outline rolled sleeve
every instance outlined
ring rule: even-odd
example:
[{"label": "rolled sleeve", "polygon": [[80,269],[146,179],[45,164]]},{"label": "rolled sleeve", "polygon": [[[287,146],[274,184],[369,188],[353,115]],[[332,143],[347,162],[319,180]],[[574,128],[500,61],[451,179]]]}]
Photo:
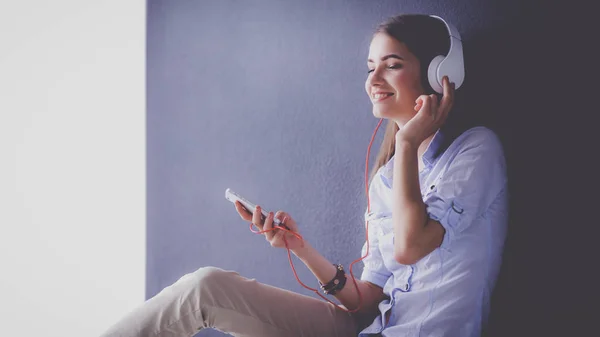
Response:
[{"label": "rolled sleeve", "polygon": [[[364,264],[364,268],[361,276],[361,280],[370,282],[382,288],[392,274],[384,265],[383,258],[379,246],[379,241],[378,234],[376,230],[377,223],[369,223],[369,254],[362,260]],[[362,249],[362,257],[367,253],[367,243],[365,242]]]},{"label": "rolled sleeve", "polygon": [[437,221],[446,229],[441,247],[447,247],[457,235],[469,228],[473,221],[487,209],[498,193],[503,190],[506,180],[505,162],[500,142],[493,133],[485,132],[478,132],[471,135],[463,141],[462,147],[456,156],[446,165],[446,169],[436,180],[430,191],[424,198],[428,215],[432,219]]}]

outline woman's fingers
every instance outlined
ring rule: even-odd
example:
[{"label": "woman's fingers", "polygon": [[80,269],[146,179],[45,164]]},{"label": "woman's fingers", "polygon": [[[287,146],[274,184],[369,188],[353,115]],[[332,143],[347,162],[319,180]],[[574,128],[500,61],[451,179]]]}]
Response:
[{"label": "woman's fingers", "polygon": [[285,241],[284,243],[283,238],[286,232],[283,230],[277,230],[276,233],[270,242],[273,247],[281,247],[285,246]]},{"label": "woman's fingers", "polygon": [[429,95],[421,95],[417,98],[416,103],[416,108],[415,108],[417,111],[422,109],[426,113],[432,114],[435,108],[437,108],[437,96],[433,94]]},{"label": "woman's fingers", "polygon": [[[271,240],[271,245],[275,247],[286,247],[285,239],[286,237],[289,241],[294,235],[284,229],[279,229],[276,233],[272,241]],[[286,212],[278,211],[275,217],[280,220],[280,226],[293,230],[291,227],[295,228],[294,226],[288,227],[285,222],[288,220],[289,216]]]},{"label": "woman's fingers", "polygon": [[235,205],[236,210],[242,219],[246,221],[251,221],[252,219],[252,213],[245,208],[238,200],[237,202],[236,200]]},{"label": "woman's fingers", "polygon": [[431,97],[426,95],[422,95],[421,99],[422,105],[421,111],[423,111],[423,114],[427,114],[430,113],[431,109]]},{"label": "woman's fingers", "polygon": [[280,223],[282,223],[286,214],[284,213],[286,212],[281,211],[277,211],[274,217],[274,218],[278,219]]},{"label": "woman's fingers", "polygon": [[448,76],[444,76],[443,81],[443,96],[440,105],[440,111],[442,111],[442,113],[446,114],[450,111],[454,101],[454,83],[450,84]]},{"label": "woman's fingers", "polygon": [[[274,229],[272,228],[275,226],[275,219],[282,220],[282,211],[278,211],[277,213],[273,214],[273,212],[270,213],[270,224],[268,228],[266,225],[264,230]],[[265,233],[267,240],[272,244],[270,245],[274,245],[273,241],[276,235],[282,231],[278,229],[273,230],[268,231],[270,232]]]},{"label": "woman's fingers", "polygon": [[263,225],[262,221],[261,216],[262,215],[260,206],[257,205],[253,214],[252,219],[252,223],[256,226],[262,231],[263,229]]},{"label": "woman's fingers", "polygon": [[[264,233],[267,241],[274,247],[285,247],[285,239],[292,240],[297,237],[293,234],[275,227],[275,217],[279,220],[281,226],[297,233],[297,229],[295,223],[286,212],[278,211],[275,215],[271,211],[265,219],[263,217],[260,206],[257,206],[255,211],[252,213],[248,210],[238,201],[234,203],[237,211],[241,218],[254,224],[259,230],[259,231]],[[303,241],[300,246],[304,246]]]},{"label": "woman's fingers", "polygon": [[415,110],[415,111],[419,112],[419,111],[422,107],[423,106],[423,102],[420,96],[416,101]]},{"label": "woman's fingers", "polygon": [[430,95],[429,96],[429,101],[430,105],[429,106],[430,114],[433,120],[435,120],[439,113],[438,112],[438,99],[437,95],[433,94],[432,94]]},{"label": "woman's fingers", "polygon": [[420,95],[415,102],[415,111],[419,112],[422,111],[425,115],[429,115],[434,120],[438,120],[443,124],[447,116],[453,105],[455,89],[454,91],[454,83],[450,83],[448,77],[444,75],[443,82],[443,95],[440,101],[437,94],[425,95]]},{"label": "woman's fingers", "polygon": [[273,226],[273,212],[270,212],[266,218],[263,229],[263,230],[267,232],[264,233],[267,240],[268,241],[270,242],[272,239],[274,235]]}]

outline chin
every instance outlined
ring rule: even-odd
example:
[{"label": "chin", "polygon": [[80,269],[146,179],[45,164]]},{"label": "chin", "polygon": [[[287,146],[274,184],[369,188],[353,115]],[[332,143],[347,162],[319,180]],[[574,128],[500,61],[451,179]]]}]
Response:
[{"label": "chin", "polygon": [[374,116],[374,117],[378,118],[387,119],[394,117],[394,114],[389,112],[385,110],[382,111],[382,110],[375,108],[374,107],[372,112]]},{"label": "chin", "polygon": [[373,107],[373,113],[374,117],[388,120],[403,124],[404,124],[416,115],[416,112],[408,111],[404,112],[394,111],[390,111],[389,109],[381,110]]}]

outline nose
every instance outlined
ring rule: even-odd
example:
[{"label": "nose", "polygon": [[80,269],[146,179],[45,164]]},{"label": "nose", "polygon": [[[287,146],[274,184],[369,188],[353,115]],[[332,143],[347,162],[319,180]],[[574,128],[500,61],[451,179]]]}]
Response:
[{"label": "nose", "polygon": [[370,86],[381,86],[384,82],[384,80],[382,76],[381,77],[381,72],[380,67],[376,67],[370,74],[370,75],[367,80],[367,84]]}]

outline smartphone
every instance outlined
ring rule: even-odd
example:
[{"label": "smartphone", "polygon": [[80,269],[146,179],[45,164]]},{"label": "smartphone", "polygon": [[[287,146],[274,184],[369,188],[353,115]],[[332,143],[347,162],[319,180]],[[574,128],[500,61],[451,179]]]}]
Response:
[{"label": "smartphone", "polygon": [[[242,197],[242,196],[228,188],[227,187],[225,194],[225,198],[235,204],[236,201],[239,201],[249,212],[253,214],[256,208],[255,204]],[[264,223],[269,212],[261,208],[261,219]],[[280,220],[274,217],[273,221],[274,225],[278,226],[282,226],[289,229],[287,226],[281,224]]]}]

